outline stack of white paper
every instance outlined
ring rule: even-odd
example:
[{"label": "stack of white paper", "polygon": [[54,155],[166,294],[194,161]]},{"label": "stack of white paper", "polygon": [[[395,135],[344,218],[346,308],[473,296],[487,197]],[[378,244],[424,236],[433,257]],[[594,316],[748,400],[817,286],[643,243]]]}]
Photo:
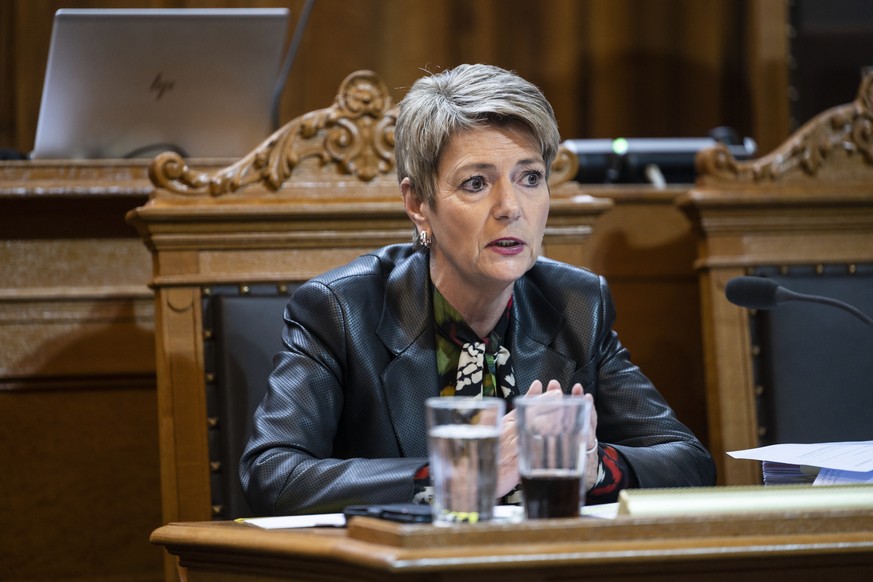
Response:
[{"label": "stack of white paper", "polygon": [[813,484],[821,468],[764,460],[762,464],[763,479],[765,485],[808,484]]},{"label": "stack of white paper", "polygon": [[727,453],[733,458],[762,461],[765,484],[802,482],[803,474],[818,473],[812,484],[819,485],[854,484],[873,483],[873,441],[847,442],[802,444],[780,444]]}]

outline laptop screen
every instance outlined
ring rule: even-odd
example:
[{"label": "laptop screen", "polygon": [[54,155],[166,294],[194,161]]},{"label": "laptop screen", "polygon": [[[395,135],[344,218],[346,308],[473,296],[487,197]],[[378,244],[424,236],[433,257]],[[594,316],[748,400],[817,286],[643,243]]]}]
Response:
[{"label": "laptop screen", "polygon": [[281,9],[60,9],[55,15],[34,149],[32,159],[74,159],[150,157],[162,151],[173,150],[192,158],[236,158],[247,154],[270,134],[271,101],[281,65],[290,11]]}]

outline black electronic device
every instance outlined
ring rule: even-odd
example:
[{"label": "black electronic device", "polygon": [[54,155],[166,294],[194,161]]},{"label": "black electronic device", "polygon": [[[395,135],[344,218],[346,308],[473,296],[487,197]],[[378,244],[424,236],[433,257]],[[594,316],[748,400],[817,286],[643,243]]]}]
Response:
[{"label": "black electronic device", "polygon": [[630,183],[650,183],[660,186],[671,184],[693,183],[696,179],[695,158],[699,151],[719,144],[724,145],[735,159],[744,160],[753,157],[757,150],[756,142],[750,138],[740,139],[731,128],[715,128],[704,138],[626,138],[604,139],[569,139],[562,144],[578,157],[579,167],[575,180],[581,183],[595,184]]},{"label": "black electronic device", "polygon": [[372,517],[402,523],[430,523],[432,520],[432,510],[429,505],[408,503],[400,503],[396,504],[355,505],[344,508],[344,514],[347,520],[355,516]]}]

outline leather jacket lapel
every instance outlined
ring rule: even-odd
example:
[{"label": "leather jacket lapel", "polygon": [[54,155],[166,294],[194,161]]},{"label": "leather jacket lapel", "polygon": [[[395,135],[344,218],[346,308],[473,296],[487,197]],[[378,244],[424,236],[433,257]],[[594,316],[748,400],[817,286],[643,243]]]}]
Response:
[{"label": "leather jacket lapel", "polygon": [[427,397],[439,396],[439,389],[432,322],[432,303],[428,283],[428,253],[419,251],[414,253],[407,259],[398,263],[391,273],[387,282],[382,317],[376,333],[385,346],[395,357],[385,369],[381,378],[390,415],[397,442],[403,457],[426,457],[428,453],[424,410]]},{"label": "leather jacket lapel", "polygon": [[572,378],[575,368],[575,362],[551,348],[554,338],[565,323],[563,316],[553,308],[536,287],[528,278],[523,277],[515,284],[510,348],[513,362],[513,368],[520,394],[525,394],[533,381],[539,379],[545,387],[550,379],[560,380],[563,389],[568,390],[570,386],[565,386]]}]

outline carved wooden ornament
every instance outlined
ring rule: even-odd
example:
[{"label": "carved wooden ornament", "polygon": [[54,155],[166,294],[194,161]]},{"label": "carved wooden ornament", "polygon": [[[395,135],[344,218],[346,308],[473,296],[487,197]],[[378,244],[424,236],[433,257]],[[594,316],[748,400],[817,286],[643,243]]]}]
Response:
[{"label": "carved wooden ornament", "polygon": [[852,103],[832,108],[821,113],[795,132],[792,137],[767,156],[746,162],[737,161],[725,146],[720,145],[700,152],[696,158],[697,172],[704,180],[708,179],[748,182],[779,181],[789,177],[806,178],[816,177],[821,169],[835,158],[836,152],[841,152],[847,156],[860,155],[873,170],[873,73],[866,75],[861,83],[856,100]]},{"label": "carved wooden ornament", "polygon": [[392,171],[394,163],[394,131],[396,113],[385,83],[372,71],[358,71],[348,76],[341,85],[334,104],[330,107],[314,111],[297,118],[285,125],[254,150],[236,163],[213,174],[192,170],[181,156],[173,152],[166,152],[157,156],[150,165],[148,176],[157,187],[182,195],[219,197],[258,182],[275,192],[304,160],[315,157],[321,165],[334,164],[339,172],[353,176],[365,182]]}]

